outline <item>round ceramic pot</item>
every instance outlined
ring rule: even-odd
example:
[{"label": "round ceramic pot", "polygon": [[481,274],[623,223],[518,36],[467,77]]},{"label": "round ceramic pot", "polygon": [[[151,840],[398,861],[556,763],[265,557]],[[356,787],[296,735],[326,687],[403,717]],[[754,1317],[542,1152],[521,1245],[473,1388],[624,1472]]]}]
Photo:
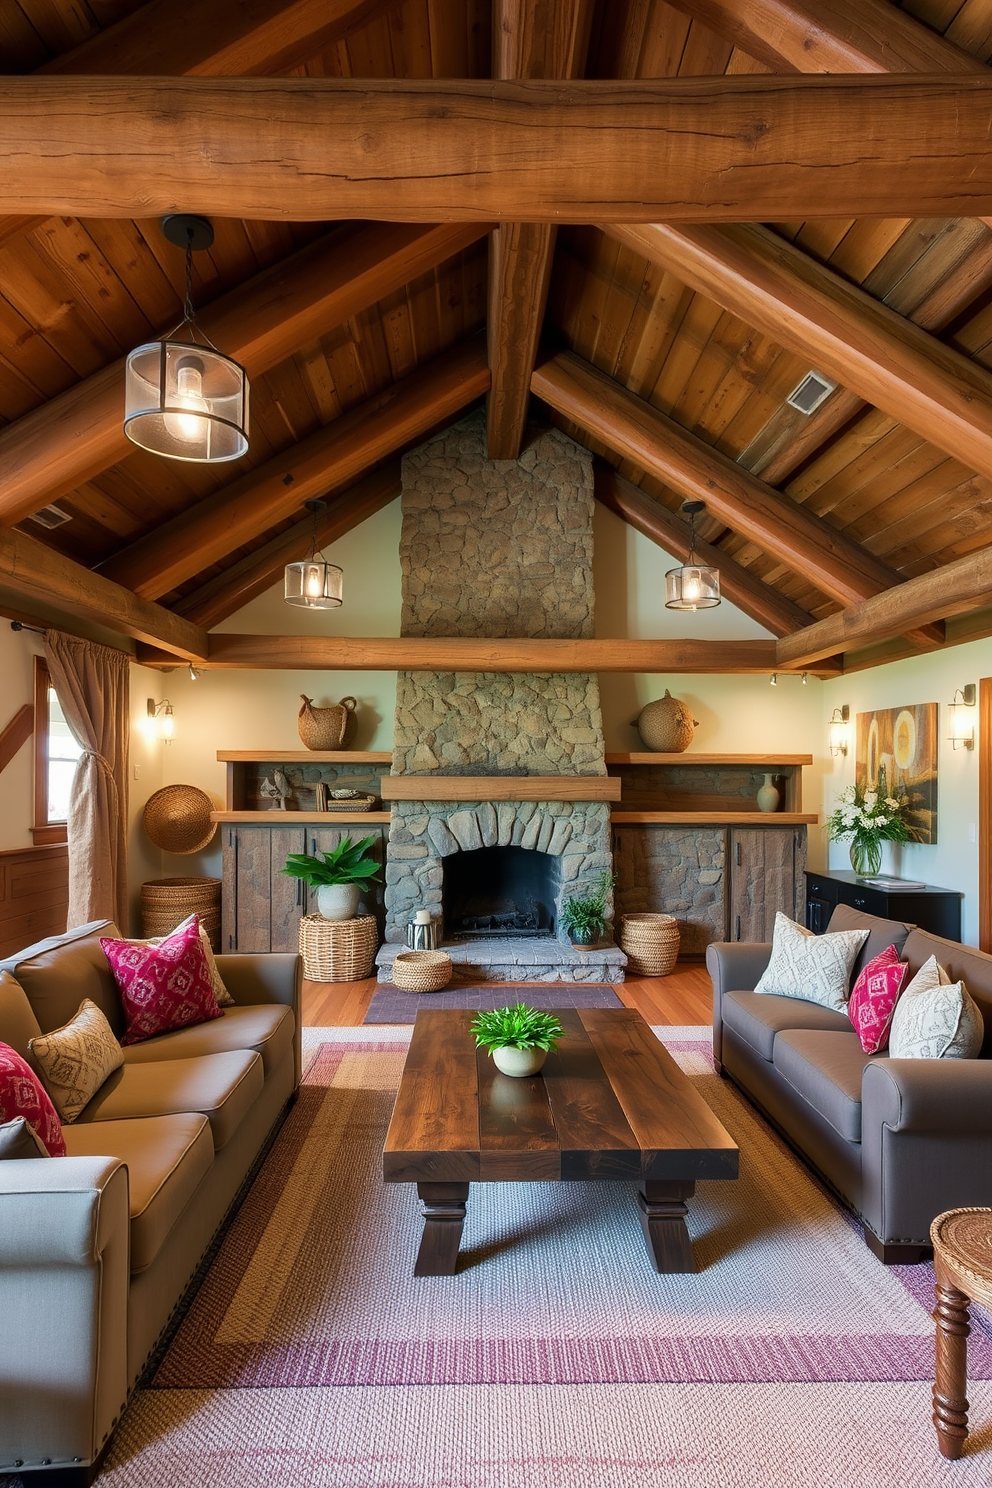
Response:
[{"label": "round ceramic pot", "polygon": [[532,1076],[538,1073],[544,1065],[548,1051],[541,1049],[521,1049],[509,1046],[494,1048],[492,1052],[493,1061],[501,1072],[509,1076],[518,1077]]},{"label": "round ceramic pot", "polygon": [[322,885],[317,888],[317,910],[325,919],[333,921],[342,921],[355,918],[358,908],[361,895],[361,886],[357,884],[344,884],[340,885]]}]

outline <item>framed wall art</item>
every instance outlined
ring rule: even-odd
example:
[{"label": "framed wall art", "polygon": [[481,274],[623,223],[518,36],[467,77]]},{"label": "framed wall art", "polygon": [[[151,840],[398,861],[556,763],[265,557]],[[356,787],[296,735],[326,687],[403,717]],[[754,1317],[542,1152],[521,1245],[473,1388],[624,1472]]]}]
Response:
[{"label": "framed wall art", "polygon": [[883,767],[888,791],[905,803],[907,825],[914,841],[929,844],[937,842],[937,703],[923,703],[856,714],[856,782],[865,789],[874,788]]}]

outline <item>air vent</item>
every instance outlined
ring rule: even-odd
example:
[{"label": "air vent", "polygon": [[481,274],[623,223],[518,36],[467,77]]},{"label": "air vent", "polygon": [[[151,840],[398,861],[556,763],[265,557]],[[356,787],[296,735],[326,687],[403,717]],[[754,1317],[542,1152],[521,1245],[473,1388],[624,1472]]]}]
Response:
[{"label": "air vent", "polygon": [[54,505],[48,505],[31,515],[30,520],[49,530],[56,528],[72,520],[72,516]]},{"label": "air vent", "polygon": [[786,400],[789,405],[806,415],[812,414],[825,400],[836,387],[836,383],[832,382],[814,371],[806,375]]}]

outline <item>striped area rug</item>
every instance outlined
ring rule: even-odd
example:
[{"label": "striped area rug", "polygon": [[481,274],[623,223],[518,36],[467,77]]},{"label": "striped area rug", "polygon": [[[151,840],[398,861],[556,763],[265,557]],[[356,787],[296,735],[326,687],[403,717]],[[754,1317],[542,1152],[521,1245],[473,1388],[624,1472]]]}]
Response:
[{"label": "striped area rug", "polygon": [[630,1184],[472,1185],[458,1275],[417,1280],[411,1273],[421,1225],[414,1188],[380,1182],[381,1146],[405,1052],[406,1030],[330,1030],[314,1045],[304,1090],[155,1377],[128,1410],[100,1484],[125,1488],[172,1482],[200,1485],[439,1485],[443,1488],[620,1488],[663,1485],[848,1488],[989,1482],[992,1446],[992,1338],[980,1322],[969,1344],[974,1431],[969,1454],[957,1465],[940,1459],[928,1413],[933,1341],[931,1268],[884,1268],[870,1255],[856,1227],[730,1085],[713,1075],[706,1030],[664,1030],[665,1042],[742,1147],[739,1182],[701,1184],[689,1211],[699,1274],[661,1277],[650,1268]]}]

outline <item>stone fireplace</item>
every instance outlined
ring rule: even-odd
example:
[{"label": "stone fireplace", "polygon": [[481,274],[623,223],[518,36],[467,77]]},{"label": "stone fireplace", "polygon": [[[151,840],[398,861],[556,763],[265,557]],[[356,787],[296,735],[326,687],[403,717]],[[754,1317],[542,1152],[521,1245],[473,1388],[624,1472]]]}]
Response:
[{"label": "stone fireplace", "polygon": [[[386,944],[378,955],[383,981],[416,909],[444,918],[445,949],[481,977],[497,980],[619,980],[625,960],[617,948],[576,953],[558,927],[562,895],[591,886],[611,865],[609,805],[584,798],[583,780],[606,776],[598,681],[592,674],[401,672],[398,677],[392,776],[425,777],[424,797],[393,802],[386,860]],[[403,458],[402,590],[404,636],[582,638],[593,635],[592,541],[593,479],[591,455],[555,429],[534,437],[517,462],[486,459],[484,415],[479,411]],[[519,795],[501,778],[499,799],[466,800],[469,789],[460,778],[458,799],[441,799],[444,779],[473,776],[526,778]],[[542,799],[538,778],[576,777],[573,799]],[[475,870],[486,853],[493,853],[488,907]],[[543,905],[539,927],[509,923],[529,916],[527,894]],[[522,908],[508,886],[513,859],[521,875]],[[524,862],[529,857],[553,859],[545,877],[543,865]],[[490,926],[474,930],[462,922],[489,918]],[[477,885],[459,901],[465,882]]]},{"label": "stone fireplace", "polygon": [[553,937],[555,929],[555,911],[560,885],[560,857],[552,853],[513,845],[495,845],[464,852],[442,859],[442,916],[446,934],[453,939],[483,935],[492,936]]}]

